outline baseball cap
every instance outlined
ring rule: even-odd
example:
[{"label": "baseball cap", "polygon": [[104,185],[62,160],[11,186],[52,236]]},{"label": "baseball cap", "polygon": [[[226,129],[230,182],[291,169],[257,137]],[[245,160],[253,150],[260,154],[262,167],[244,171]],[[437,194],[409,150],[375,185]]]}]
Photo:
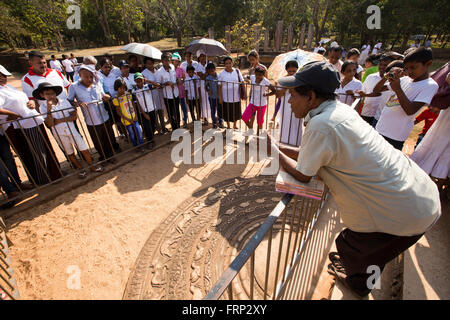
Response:
[{"label": "baseball cap", "polygon": [[293,76],[281,77],[278,82],[281,87],[293,88],[308,85],[322,93],[334,93],[336,89],[340,86],[340,73],[333,65],[325,61],[318,62],[311,62],[305,65]]},{"label": "baseball cap", "polygon": [[134,80],[140,79],[144,79],[144,75],[143,77],[142,73],[136,72],[134,75]]},{"label": "baseball cap", "polygon": [[125,60],[121,60],[119,63],[119,68],[122,68],[124,66],[128,66],[128,67],[130,66],[128,62]]},{"label": "baseball cap", "polygon": [[5,76],[10,76],[12,75],[6,68],[1,65],[0,66],[0,73],[4,75]]}]

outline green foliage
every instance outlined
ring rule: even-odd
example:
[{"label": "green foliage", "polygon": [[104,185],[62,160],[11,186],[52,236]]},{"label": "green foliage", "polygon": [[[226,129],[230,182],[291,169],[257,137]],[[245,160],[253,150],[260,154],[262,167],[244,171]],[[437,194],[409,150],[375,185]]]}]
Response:
[{"label": "green foliage", "polygon": [[[241,19],[234,24],[231,28],[230,37],[231,35],[232,47],[234,49],[240,49],[242,52],[247,53],[254,48],[255,42],[255,27],[260,27],[260,35],[259,40],[260,44],[264,39],[264,34],[266,28],[262,27],[262,22],[251,24],[245,19]],[[225,39],[218,39],[223,43],[225,43]]]},{"label": "green foliage", "polygon": [[[232,26],[232,46],[247,51],[253,47],[254,25],[261,25],[261,42],[264,36],[264,29],[269,29],[272,36],[278,20],[283,20],[285,31],[292,22],[297,38],[303,24],[314,26],[314,39],[318,40],[322,37],[331,37],[347,47],[360,45],[368,41],[380,40],[384,43],[392,43],[396,46],[405,46],[413,34],[440,35],[440,41],[445,45],[450,27],[450,1],[444,0],[319,0],[132,0],[0,0],[0,14],[2,18],[2,29],[0,33],[0,42],[12,47],[32,43],[39,44],[48,39],[60,41],[73,38],[90,42],[96,45],[117,44],[129,41],[146,42],[169,36],[176,36],[181,44],[189,42],[193,36],[206,35],[210,27],[214,28],[216,38],[225,38],[225,25]],[[66,26],[67,6],[72,3],[80,6],[82,15],[81,30],[68,30]],[[377,4],[381,9],[381,30],[368,30],[366,26],[368,16],[366,12],[367,6]]]}]

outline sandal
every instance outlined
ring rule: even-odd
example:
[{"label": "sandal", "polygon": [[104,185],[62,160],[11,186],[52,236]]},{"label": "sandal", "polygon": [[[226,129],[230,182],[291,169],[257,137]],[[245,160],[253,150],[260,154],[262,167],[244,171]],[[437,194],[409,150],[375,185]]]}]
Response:
[{"label": "sandal", "polygon": [[78,174],[78,177],[81,179],[83,179],[87,177],[87,172],[83,170],[83,171]]},{"label": "sandal", "polygon": [[342,264],[340,258],[340,256],[338,252],[330,252],[328,256],[330,261],[333,263],[338,263]]},{"label": "sandal", "polygon": [[347,276],[345,272],[345,269],[339,268],[338,268],[332,263],[331,262],[328,266],[328,273],[332,275],[349,290],[357,297],[361,299],[366,297],[370,292],[370,290],[366,291],[363,292],[359,290],[355,290],[355,289],[351,287],[347,281]]},{"label": "sandal", "polygon": [[104,170],[105,169],[101,166],[98,166],[94,168],[91,168],[91,171],[94,172],[103,172]]}]

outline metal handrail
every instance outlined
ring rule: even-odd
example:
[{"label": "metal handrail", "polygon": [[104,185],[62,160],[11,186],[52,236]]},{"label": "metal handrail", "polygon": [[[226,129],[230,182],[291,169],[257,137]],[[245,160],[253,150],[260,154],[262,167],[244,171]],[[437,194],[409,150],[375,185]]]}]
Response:
[{"label": "metal handrail", "polygon": [[0,300],[15,300],[20,299],[20,296],[16,279],[15,278],[9,251],[8,240],[6,234],[6,227],[2,219],[0,217]]},{"label": "metal handrail", "polygon": [[252,256],[256,249],[275,223],[279,217],[284,211],[294,196],[291,194],[285,194],[281,200],[266,219],[263,224],[231,264],[223,273],[216,284],[204,298],[206,300],[215,300],[219,299],[250,257]]},{"label": "metal handrail", "polygon": [[[289,283],[293,278],[293,272],[299,264],[302,251],[312,232],[328,194],[328,190],[325,186],[325,190],[321,201],[289,194],[285,194],[281,200],[266,219],[263,224],[219,278],[213,287],[204,298],[204,300],[218,300],[227,290],[229,299],[233,300],[233,287],[232,282],[243,268],[247,261],[251,258],[250,300],[254,298],[254,291],[255,273],[254,268],[255,254],[256,250],[266,235],[268,235],[268,246],[263,294],[264,301],[268,295],[268,279],[271,257],[271,253],[273,234],[273,228],[275,223],[279,222],[279,218],[283,216],[282,222],[281,237],[278,254],[276,258],[276,266],[274,290],[272,299],[280,299],[284,294]],[[282,257],[284,233],[286,225],[289,225],[289,238],[287,244],[286,257]],[[294,200],[290,223],[287,219],[287,213],[288,205]],[[290,251],[293,233],[296,226],[297,230],[292,248],[292,255]],[[284,259],[284,271],[280,273],[280,267]],[[301,227],[302,217],[303,219],[303,224]]]}]

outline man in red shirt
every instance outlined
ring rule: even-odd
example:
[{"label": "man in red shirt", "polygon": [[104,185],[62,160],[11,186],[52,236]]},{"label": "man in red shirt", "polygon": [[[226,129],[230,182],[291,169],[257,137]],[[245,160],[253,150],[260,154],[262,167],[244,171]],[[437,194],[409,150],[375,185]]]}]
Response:
[{"label": "man in red shirt", "polygon": [[414,123],[415,125],[423,121],[425,121],[425,125],[424,125],[423,129],[419,135],[415,148],[416,148],[439,115],[440,109],[436,107],[429,107],[426,109],[421,113],[417,116]]},{"label": "man in red shirt", "polygon": [[[44,55],[38,51],[31,51],[29,54],[29,62],[31,66],[28,72],[22,79],[22,88],[23,92],[27,95],[30,100],[34,100],[32,93],[38,86],[42,82],[48,82],[54,86],[60,86],[67,89],[70,85],[70,83],[66,78],[60,71],[48,68],[46,60]],[[58,99],[67,99],[67,93],[64,89],[58,97]],[[35,107],[39,112],[39,103],[35,101]]]}]

